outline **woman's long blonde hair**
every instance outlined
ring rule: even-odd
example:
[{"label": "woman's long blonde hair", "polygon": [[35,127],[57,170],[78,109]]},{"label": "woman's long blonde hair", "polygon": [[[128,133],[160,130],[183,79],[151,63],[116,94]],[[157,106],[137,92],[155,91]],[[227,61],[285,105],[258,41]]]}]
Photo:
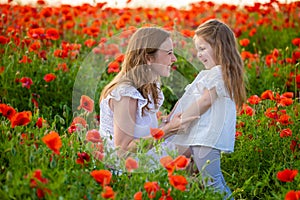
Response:
[{"label": "woman's long blonde hair", "polygon": [[158,50],[161,45],[166,39],[170,37],[170,33],[163,29],[155,27],[145,27],[137,30],[130,38],[120,72],[117,74],[109,84],[105,86],[101,93],[100,101],[107,97],[114,89],[122,84],[130,85],[136,88],[141,94],[144,98],[148,100],[147,105],[142,109],[144,114],[145,109],[149,110],[148,104],[150,103],[152,98],[155,106],[157,108],[159,101],[159,89],[157,84],[159,83],[159,77],[155,77],[154,80],[150,72],[149,67],[147,64],[150,57],[155,57],[155,54]]},{"label": "woman's long blonde hair", "polygon": [[237,43],[235,36],[233,32],[227,25],[220,21],[215,19],[211,19],[202,24],[196,29],[195,33],[195,37],[202,37],[206,42],[210,44],[214,52],[216,64],[222,66],[222,74],[224,81],[225,86],[228,91],[230,95],[231,99],[233,99],[237,106],[240,107],[246,99],[246,93],[244,81],[244,72],[243,63],[242,59],[238,50]]}]

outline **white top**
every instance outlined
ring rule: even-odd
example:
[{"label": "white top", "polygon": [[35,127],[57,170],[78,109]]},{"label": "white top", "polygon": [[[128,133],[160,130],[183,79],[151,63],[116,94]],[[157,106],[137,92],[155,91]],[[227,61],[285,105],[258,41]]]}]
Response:
[{"label": "white top", "polygon": [[193,82],[186,87],[185,92],[179,100],[178,104],[173,114],[183,112],[193,102],[200,98],[205,88],[209,90],[215,87],[217,94],[217,98],[210,108],[196,120],[192,123],[189,129],[186,133],[178,133],[178,135],[174,136],[172,142],[185,146],[191,146],[200,145],[215,148],[225,152],[233,152],[234,150],[235,135],[236,129],[236,106],[234,102],[230,97],[224,85],[222,74],[222,67],[219,65],[208,70],[204,70],[199,73]]},{"label": "white top", "polygon": [[[115,149],[114,140],[114,135],[113,128],[114,130],[113,118],[114,114],[109,105],[109,100],[114,99],[118,101],[124,96],[130,97],[137,100],[138,107],[137,108],[136,118],[136,122],[134,130],[134,138],[141,138],[150,135],[150,128],[158,128],[158,122],[156,114],[162,104],[164,100],[164,96],[161,90],[159,88],[159,98],[158,107],[156,110],[153,101],[147,105],[150,109],[149,111],[145,110],[142,116],[142,108],[146,105],[148,100],[144,98],[141,94],[135,87],[128,85],[121,85],[116,88],[104,99],[100,103],[100,131],[101,137],[106,139],[106,143],[109,148]],[[160,154],[153,148],[148,151],[146,155],[151,155],[155,161],[159,161],[160,158],[167,155],[169,150],[174,151],[176,146],[166,140],[161,143]]]}]

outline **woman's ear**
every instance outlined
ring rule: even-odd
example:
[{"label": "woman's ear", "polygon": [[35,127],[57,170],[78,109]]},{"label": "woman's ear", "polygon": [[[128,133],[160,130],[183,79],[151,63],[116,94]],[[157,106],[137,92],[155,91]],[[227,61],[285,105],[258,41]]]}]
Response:
[{"label": "woman's ear", "polygon": [[147,65],[151,65],[151,63],[152,63],[154,58],[153,57],[152,55],[146,55],[146,59]]}]

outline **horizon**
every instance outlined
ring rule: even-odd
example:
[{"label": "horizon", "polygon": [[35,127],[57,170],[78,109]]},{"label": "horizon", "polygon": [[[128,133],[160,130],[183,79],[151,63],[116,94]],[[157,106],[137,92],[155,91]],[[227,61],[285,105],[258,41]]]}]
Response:
[{"label": "horizon", "polygon": [[[43,0],[50,6],[58,6],[63,4],[67,4],[73,6],[81,5],[86,3],[92,5],[99,3],[107,2],[106,7],[111,7],[122,8],[127,7],[131,8],[140,7],[164,7],[171,6],[177,8],[185,8],[189,7],[189,4],[199,2],[201,2],[201,0],[183,0],[185,1],[179,0],[153,0],[149,1],[141,0],[131,0],[131,2],[127,4],[127,0],[72,0]],[[214,0],[210,1],[216,4],[221,4],[225,3],[226,4],[242,6],[247,5],[254,5],[254,3],[266,3],[271,1],[269,0],[232,0],[228,1],[224,0]],[[12,2],[12,4],[30,5],[34,5],[37,1],[38,0],[17,0]],[[279,2],[284,3],[296,2],[298,0],[279,0]],[[1,5],[2,4],[7,3],[9,2],[6,0],[0,0]],[[204,0],[205,2],[209,2],[209,0]]]}]

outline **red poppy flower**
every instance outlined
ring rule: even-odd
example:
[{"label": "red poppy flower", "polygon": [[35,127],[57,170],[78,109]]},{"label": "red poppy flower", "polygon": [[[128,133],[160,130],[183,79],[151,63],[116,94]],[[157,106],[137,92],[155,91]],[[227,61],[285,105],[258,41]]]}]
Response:
[{"label": "red poppy flower", "polygon": [[283,107],[288,106],[293,104],[293,100],[290,98],[281,98],[278,104],[278,105],[283,106]]},{"label": "red poppy flower", "polygon": [[125,162],[125,166],[128,172],[134,171],[133,170],[138,168],[139,166],[138,167],[138,162],[134,159],[130,157],[128,157]]},{"label": "red poppy flower", "polygon": [[77,153],[78,159],[77,157],[76,163],[79,164],[83,165],[86,163],[84,162],[89,162],[90,161],[90,157],[88,153],[84,152],[80,153],[80,152]]},{"label": "red poppy flower", "polygon": [[3,116],[10,120],[11,120],[13,116],[17,113],[15,109],[12,107],[8,105],[4,104],[0,104],[0,114],[1,112]]},{"label": "red poppy flower", "polygon": [[4,36],[0,35],[0,44],[4,45],[9,43],[10,39]]},{"label": "red poppy flower", "polygon": [[46,184],[48,183],[48,179],[42,177],[42,171],[39,169],[38,169],[34,171],[33,174],[32,178],[30,180],[30,187],[33,188],[37,187],[39,184],[40,183]]},{"label": "red poppy flower", "polygon": [[69,69],[66,63],[60,63],[56,66],[58,67],[54,69],[57,70],[62,70],[64,72],[68,72],[69,70]]},{"label": "red poppy flower", "polygon": [[161,139],[164,135],[164,131],[162,129],[156,128],[150,128],[150,132],[153,138],[155,138],[157,140]]},{"label": "red poppy flower", "polygon": [[242,132],[238,131],[236,131],[235,136],[236,139],[242,136]]},{"label": "red poppy flower", "polygon": [[39,199],[41,199],[45,197],[46,193],[51,194],[51,190],[41,185],[42,184],[46,184],[48,183],[48,179],[42,177],[42,173],[41,170],[35,170],[33,175],[31,179],[30,180],[30,187],[35,188],[36,188],[36,195],[37,195]]},{"label": "red poppy flower", "polygon": [[300,200],[300,190],[298,191],[297,191],[292,190],[288,192],[285,196],[285,200]]},{"label": "red poppy flower", "polygon": [[80,104],[78,108],[79,111],[81,108],[85,110],[90,113],[93,112],[94,106],[94,102],[89,96],[83,95],[82,95],[80,100]]},{"label": "red poppy flower", "polygon": [[277,174],[277,179],[283,182],[290,182],[294,181],[294,179],[298,173],[298,170],[294,170],[286,169],[285,170],[279,171]]},{"label": "red poppy flower", "polygon": [[31,89],[30,88],[33,83],[32,79],[28,77],[22,77],[20,80],[21,84],[22,82],[22,87],[26,87],[27,89]]},{"label": "red poppy flower", "polygon": [[105,154],[103,152],[99,151],[94,151],[93,154],[94,158],[100,161],[102,161],[105,156]]},{"label": "red poppy flower", "polygon": [[241,115],[245,114],[249,116],[253,116],[254,114],[255,113],[253,108],[246,104],[243,104],[242,109],[240,112],[240,116]]},{"label": "red poppy flower", "polygon": [[276,107],[270,107],[272,108],[268,108],[265,113],[265,116],[269,117],[267,118],[277,119],[278,117],[278,112],[277,114],[278,108]]},{"label": "red poppy flower", "polygon": [[54,40],[58,40],[59,38],[59,34],[58,30],[57,30],[54,28],[49,28],[46,32],[46,38],[49,39]]},{"label": "red poppy flower", "polygon": [[41,47],[40,41],[34,41],[29,47],[29,51],[32,52],[37,52],[37,49],[38,51]]},{"label": "red poppy flower", "polygon": [[292,53],[292,57],[293,63],[296,63],[299,59],[300,61],[300,51],[295,51]]},{"label": "red poppy flower", "polygon": [[249,36],[251,37],[255,35],[257,31],[257,29],[256,28],[252,28],[249,32]]},{"label": "red poppy flower", "polygon": [[115,57],[115,61],[120,62],[118,63],[122,63],[124,61],[125,55],[121,53],[119,55],[118,53]]},{"label": "red poppy flower", "polygon": [[54,52],[54,56],[56,57],[63,58],[67,58],[68,56],[68,51],[66,50],[56,49]]},{"label": "red poppy flower", "polygon": [[93,39],[89,39],[85,41],[84,44],[85,46],[90,47],[91,47],[97,44],[97,42]]},{"label": "red poppy flower", "polygon": [[19,63],[25,63],[23,64],[27,63],[31,63],[32,61],[32,60],[28,58],[28,57],[24,55],[20,61],[19,59]]},{"label": "red poppy flower", "polygon": [[193,37],[195,33],[193,30],[184,29],[180,31],[183,36],[188,37]]},{"label": "red poppy flower", "polygon": [[300,38],[295,38],[292,40],[292,44],[296,46],[300,47]]},{"label": "red poppy flower", "polygon": [[295,152],[297,147],[300,149],[300,142],[299,144],[296,140],[292,140],[290,144],[290,150],[294,153]]},{"label": "red poppy flower", "polygon": [[84,118],[77,116],[79,117],[75,117],[72,122],[69,128],[68,127],[68,131],[70,134],[76,131],[78,131],[82,128],[86,128],[87,124],[86,120]]},{"label": "red poppy flower", "polygon": [[41,117],[40,116],[37,120],[35,125],[39,128],[42,128],[45,124],[46,126],[47,121],[46,123],[46,120]]},{"label": "red poppy flower", "polygon": [[283,114],[281,115],[280,115],[278,120],[277,121],[282,125],[286,125],[293,124],[293,123],[290,119],[291,117],[287,114]]},{"label": "red poppy flower", "polygon": [[186,186],[188,183],[185,177],[181,175],[173,175],[169,176],[169,181],[172,186],[179,190],[184,191],[185,191],[186,187]]},{"label": "red poppy flower", "polygon": [[283,97],[289,98],[293,98],[294,97],[294,93],[292,92],[286,92],[281,95]]},{"label": "red poppy flower", "polygon": [[285,137],[289,137],[292,136],[292,130],[288,128],[286,129],[281,130],[280,135],[281,138]]},{"label": "red poppy flower", "polygon": [[24,112],[19,112],[14,115],[13,116],[10,121],[11,121],[11,127],[14,128],[16,126],[24,126],[28,124],[29,122],[30,124],[32,114],[31,111],[22,111]]},{"label": "red poppy flower", "polygon": [[114,61],[108,64],[108,73],[118,73],[120,70],[120,66],[119,62]]},{"label": "red poppy flower", "polygon": [[134,196],[134,200],[142,200],[143,198],[142,199],[143,193],[140,191],[139,191],[135,193]]},{"label": "red poppy flower", "polygon": [[148,198],[153,199],[151,198],[155,198],[156,194],[160,189],[160,188],[157,182],[146,182],[144,185],[144,189],[145,189],[148,195]]},{"label": "red poppy flower", "polygon": [[277,62],[277,58],[270,54],[268,55],[266,55],[265,60],[267,66],[269,67],[273,64]]},{"label": "red poppy flower", "polygon": [[240,45],[245,47],[249,45],[250,41],[249,39],[245,38],[240,40],[239,39],[239,43]]},{"label": "red poppy flower", "polygon": [[28,36],[33,39],[45,39],[45,32],[44,28],[31,28],[27,33]]},{"label": "red poppy flower", "polygon": [[176,167],[177,171],[179,169],[184,169],[188,166],[190,162],[190,158],[188,158],[183,155],[180,155],[174,159],[173,162]]},{"label": "red poppy flower", "polygon": [[261,95],[261,99],[265,100],[266,99],[274,100],[274,96],[272,91],[271,90],[268,90],[264,91]]},{"label": "red poppy flower", "polygon": [[111,180],[112,176],[112,173],[110,171],[106,170],[94,170],[90,173],[93,178],[94,178],[96,182],[103,186],[103,187],[109,184]]},{"label": "red poppy flower", "polygon": [[51,73],[47,74],[46,74],[43,79],[47,82],[50,82],[56,79],[56,75],[55,75]]},{"label": "red poppy flower", "polygon": [[96,143],[100,142],[101,143],[102,141],[99,131],[95,129],[93,129],[88,131],[87,130],[86,136],[86,140],[91,142]]},{"label": "red poppy flower", "polygon": [[261,98],[256,95],[253,95],[251,96],[247,99],[248,103],[253,104],[251,105],[255,105],[259,104],[260,100],[261,102]]},{"label": "red poppy flower", "polygon": [[46,5],[46,2],[43,0],[37,0],[37,4],[40,5]]},{"label": "red poppy flower", "polygon": [[105,186],[103,192],[101,194],[102,197],[106,199],[114,199],[115,195],[114,191],[113,190],[110,186]]},{"label": "red poppy flower", "polygon": [[54,131],[51,131],[51,132],[43,137],[42,140],[48,147],[49,148],[56,154],[59,155],[60,153],[59,151],[62,146],[62,142],[60,137],[58,133]]},{"label": "red poppy flower", "polygon": [[0,75],[5,71],[5,67],[3,66],[1,66],[0,69]]},{"label": "red poppy flower", "polygon": [[275,48],[274,50],[273,48],[272,56],[276,58],[278,58],[279,54],[279,50]]},{"label": "red poppy flower", "polygon": [[167,194],[164,189],[161,189],[162,194],[159,200],[173,200],[173,198],[171,196],[171,188],[169,188]]},{"label": "red poppy flower", "polygon": [[175,164],[171,161],[173,161],[173,158],[170,156],[164,156],[166,157],[162,157],[160,160],[161,165],[168,171],[168,175],[170,175],[174,172],[175,168]]}]

